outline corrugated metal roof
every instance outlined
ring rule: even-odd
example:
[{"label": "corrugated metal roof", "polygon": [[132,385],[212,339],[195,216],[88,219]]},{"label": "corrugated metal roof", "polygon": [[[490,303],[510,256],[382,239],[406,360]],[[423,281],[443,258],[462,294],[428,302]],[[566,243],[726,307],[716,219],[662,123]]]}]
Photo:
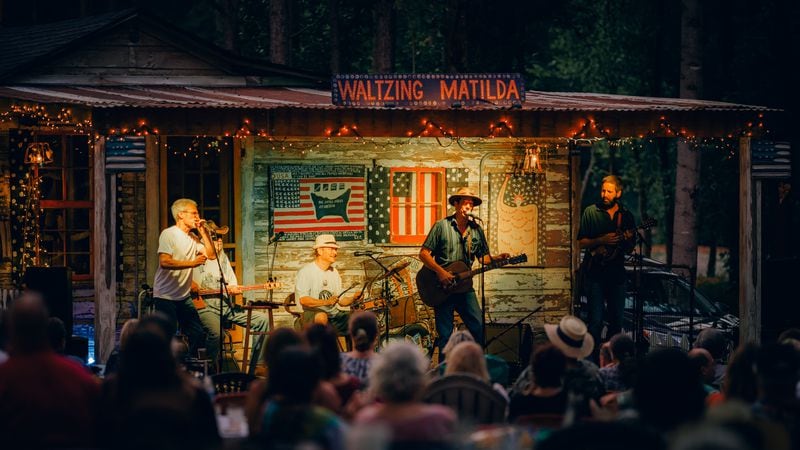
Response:
[{"label": "corrugated metal roof", "polygon": [[[40,86],[0,86],[0,96],[29,102],[74,104],[98,108],[130,107],[163,108],[226,108],[269,109],[282,107],[320,109],[348,109],[332,105],[330,91],[298,88],[227,87],[129,86]],[[585,111],[589,112],[616,111],[634,112],[645,111],[779,111],[769,107],[700,100],[628,96],[590,93],[528,91],[521,109],[528,111]],[[504,108],[488,105],[461,108],[468,110],[491,110]],[[408,110],[429,108],[399,107],[394,109]],[[388,109],[379,107],[361,109]]]}]

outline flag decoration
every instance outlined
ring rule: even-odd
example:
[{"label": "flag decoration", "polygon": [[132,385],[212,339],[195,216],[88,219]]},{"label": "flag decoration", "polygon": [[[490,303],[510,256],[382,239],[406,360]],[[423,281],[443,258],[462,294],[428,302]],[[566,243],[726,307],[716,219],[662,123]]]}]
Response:
[{"label": "flag decoration", "polygon": [[383,166],[375,166],[369,169],[368,214],[368,239],[370,243],[377,244],[384,244],[390,242],[389,212],[390,192],[389,193],[390,185],[389,180],[390,168]]},{"label": "flag decoration", "polygon": [[117,137],[109,137],[105,143],[105,168],[107,172],[122,172],[145,171],[146,167],[146,145],[145,136],[121,136]]},{"label": "flag decoration", "polygon": [[545,257],[545,232],[546,178],[545,174],[535,174],[491,173],[489,176],[491,207],[489,216],[492,228],[490,235],[490,248],[497,253],[505,252],[515,255],[523,253],[528,254],[528,265],[543,265]]},{"label": "flag decoration", "polygon": [[443,197],[444,170],[439,169],[396,169],[392,171],[391,228],[392,237],[394,242],[416,242],[422,240],[436,221],[444,216]]},{"label": "flag decoration", "polygon": [[317,235],[322,233],[333,234],[340,241],[363,240],[366,225],[365,202],[365,168],[359,165],[275,165],[270,167],[270,209],[273,217],[272,233],[285,232],[284,240],[291,241],[314,240]]},{"label": "flag decoration", "polygon": [[751,148],[752,178],[789,178],[791,175],[791,147],[789,142],[777,142],[769,140],[757,140],[755,139],[751,141]]}]

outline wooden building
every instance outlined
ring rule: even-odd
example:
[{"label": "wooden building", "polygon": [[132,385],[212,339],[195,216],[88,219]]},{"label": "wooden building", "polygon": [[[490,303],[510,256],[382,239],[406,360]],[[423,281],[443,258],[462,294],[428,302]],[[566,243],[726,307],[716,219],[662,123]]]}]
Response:
[{"label": "wooden building", "polygon": [[[688,135],[698,138],[741,136],[743,251],[753,253],[755,232],[747,217],[755,198],[749,175],[749,133],[776,112],[768,108],[707,101],[576,93],[527,92],[524,101],[505,107],[486,102],[475,106],[333,106],[328,77],[236,56],[178,32],[156,18],[132,11],[42,26],[0,30],[0,163],[3,169],[3,288],[12,288],[26,262],[71,267],[76,314],[95,318],[98,361],[113,349],[116,324],[130,314],[141,284],[152,284],[159,231],[170,224],[169,204],[178,197],[197,199],[202,216],[233,227],[226,249],[235,261],[240,284],[264,283],[271,276],[282,285],[271,294],[279,302],[294,288],[294,272],[311,258],[312,234],[331,225],[343,247],[337,264],[346,283],[364,283],[375,277],[367,258],[353,256],[354,251],[373,250],[395,257],[415,256],[431,222],[447,214],[446,196],[465,185],[477,191],[486,202],[478,209],[495,252],[526,253],[528,262],[485,273],[486,319],[508,323],[542,305],[532,322],[553,322],[569,311],[577,253],[575,238],[580,204],[577,156],[585,139]],[[47,142],[54,153],[54,162],[40,167],[41,214],[31,218],[23,200],[33,168],[23,162],[26,149],[34,142]],[[326,199],[345,199],[343,209],[327,217],[306,218],[288,193],[307,188]],[[25,246],[32,220],[39,220],[41,254]],[[757,284],[743,283],[742,299],[758,301]],[[267,245],[275,231],[290,231],[277,247]],[[413,292],[409,281],[392,292],[401,297]],[[743,258],[743,274],[752,272],[754,258]],[[287,316],[278,313],[277,323],[286,323]],[[409,260],[410,275],[419,264]],[[426,322],[421,308],[416,322]]]}]

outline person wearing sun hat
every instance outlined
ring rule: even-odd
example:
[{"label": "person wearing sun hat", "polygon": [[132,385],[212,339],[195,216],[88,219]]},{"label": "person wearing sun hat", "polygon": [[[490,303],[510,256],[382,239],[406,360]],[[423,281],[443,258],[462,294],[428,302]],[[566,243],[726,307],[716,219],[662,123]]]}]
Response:
[{"label": "person wearing sun hat", "polygon": [[339,334],[346,336],[348,331],[349,313],[336,306],[347,307],[359,298],[360,294],[339,298],[343,290],[341,276],[334,266],[338,253],[339,246],[333,234],[321,234],[316,237],[313,247],[314,261],[303,266],[296,274],[295,297],[302,306],[304,311],[303,316],[304,323],[315,323],[326,324],[330,323]]},{"label": "person wearing sun hat", "polygon": [[[594,399],[599,401],[600,397],[605,393],[598,367],[592,362],[585,358],[593,353],[595,342],[586,325],[579,317],[568,315],[562,318],[558,324],[544,324],[545,332],[551,344],[562,352],[566,358],[566,371],[564,377],[564,387],[576,400],[577,412],[579,416],[585,416],[589,414],[589,400]],[[520,375],[511,388],[512,394],[529,394],[533,386],[531,366],[528,366]]]},{"label": "person wearing sun hat", "polygon": [[[425,266],[436,274],[439,282],[443,285],[451,284],[455,278],[453,274],[443,268],[456,261],[462,261],[470,268],[478,257],[485,264],[489,264],[494,259],[508,258],[509,254],[491,255],[484,232],[471,215],[474,208],[482,204],[482,199],[467,187],[463,187],[448,198],[448,203],[455,208],[455,213],[437,221],[431,228],[423,244],[419,254],[420,259]],[[483,346],[483,327],[482,314],[474,289],[461,293],[452,293],[441,303],[434,307],[436,329],[438,334],[439,362],[444,360],[443,350],[453,331],[454,312],[457,312],[477,343]]]}]

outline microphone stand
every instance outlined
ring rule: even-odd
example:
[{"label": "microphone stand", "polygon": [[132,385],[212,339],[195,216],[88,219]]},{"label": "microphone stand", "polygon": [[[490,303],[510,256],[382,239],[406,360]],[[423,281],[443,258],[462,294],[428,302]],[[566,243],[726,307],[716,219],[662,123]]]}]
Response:
[{"label": "microphone stand", "polygon": [[[384,336],[386,344],[388,344],[389,336],[390,320],[389,313],[391,302],[391,291],[388,283],[390,277],[385,275],[391,271],[386,267],[372,254],[366,255],[370,258],[383,269],[384,277],[382,281],[382,296],[384,299],[385,304],[384,325],[385,327]],[[397,273],[392,274],[401,284],[403,280],[401,279]]]},{"label": "microphone stand", "polygon": [[[482,255],[479,259],[481,267],[480,279],[481,307],[481,330],[483,341],[479,343],[485,350],[489,344],[486,344],[486,309],[485,286],[485,267],[484,258]],[[483,229],[481,224],[482,220],[478,216],[470,215],[471,221],[474,222],[479,230]],[[483,238],[486,245],[487,253],[485,254],[492,255],[488,250],[488,239],[486,236],[485,232],[482,232]]]},{"label": "microphone stand", "polygon": [[[217,365],[218,371],[221,371],[224,364],[224,319],[223,308],[226,304],[231,310],[231,306],[227,286],[219,255],[219,253],[216,248],[216,241],[212,239],[212,244],[219,273],[219,340],[219,349],[217,357]],[[211,240],[210,230],[205,231],[209,233],[209,237]]]},{"label": "microphone stand", "polygon": [[644,321],[643,300],[640,295],[641,281],[641,275],[643,267],[643,250],[644,238],[638,230],[635,230],[636,240],[636,247],[638,247],[638,252],[634,256],[634,288],[633,292],[634,308],[634,328],[633,332],[634,346],[637,355],[641,356],[646,352],[644,334]]},{"label": "microphone stand", "polygon": [[[265,340],[267,336],[266,334],[261,334],[257,342],[254,341],[247,370],[250,375],[254,375],[260,352]],[[279,240],[282,234],[276,233],[273,242],[268,242],[267,251],[269,254],[269,248],[274,242],[274,246],[270,261],[268,268],[268,274],[267,283],[274,283],[273,270]],[[267,293],[265,294],[266,300],[271,309],[273,302],[273,293],[274,289],[268,289]]]}]

